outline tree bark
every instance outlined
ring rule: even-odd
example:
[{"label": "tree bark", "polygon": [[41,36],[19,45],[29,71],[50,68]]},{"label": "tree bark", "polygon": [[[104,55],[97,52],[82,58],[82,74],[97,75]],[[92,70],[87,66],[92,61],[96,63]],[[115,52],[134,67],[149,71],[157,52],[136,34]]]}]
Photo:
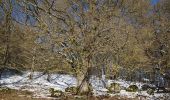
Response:
[{"label": "tree bark", "polygon": [[85,75],[79,75],[77,76],[78,82],[77,94],[80,94],[84,92],[88,92],[89,76],[88,78],[88,70],[87,70]]}]

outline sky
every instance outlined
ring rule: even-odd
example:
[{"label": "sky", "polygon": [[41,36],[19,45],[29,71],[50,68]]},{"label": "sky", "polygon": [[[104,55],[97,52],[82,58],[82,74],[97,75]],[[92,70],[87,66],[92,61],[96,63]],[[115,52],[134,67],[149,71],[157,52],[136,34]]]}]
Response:
[{"label": "sky", "polygon": [[151,5],[155,5],[161,0],[151,0]]},{"label": "sky", "polygon": [[[11,0],[13,1],[14,9],[12,13],[12,17],[17,21],[20,22],[24,22],[25,20],[26,14],[22,12],[20,12],[21,7],[20,9],[19,5],[16,4],[15,0]],[[35,23],[35,21],[36,19],[30,16],[29,24],[34,25]],[[151,0],[151,5],[153,6],[157,4],[160,0]],[[84,10],[85,12],[88,8],[88,5],[84,3],[83,2]],[[0,20],[2,16],[2,9],[0,9],[0,15],[1,13]]]}]

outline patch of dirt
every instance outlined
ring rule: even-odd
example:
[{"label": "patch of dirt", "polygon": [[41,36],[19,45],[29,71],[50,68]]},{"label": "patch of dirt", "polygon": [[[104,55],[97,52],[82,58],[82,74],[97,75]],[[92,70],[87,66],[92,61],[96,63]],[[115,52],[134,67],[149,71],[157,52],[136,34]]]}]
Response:
[{"label": "patch of dirt", "polygon": [[56,98],[35,98],[33,97],[33,93],[32,93],[28,91],[21,91],[17,90],[9,89],[10,90],[0,91],[0,100],[140,100],[136,98],[132,99],[132,98],[129,99],[124,97],[114,96],[115,97],[100,96],[97,97],[84,95],[85,96],[78,96],[70,95],[66,95],[62,97]]},{"label": "patch of dirt", "polygon": [[0,100],[44,100],[46,99],[33,98],[32,94],[33,95],[31,92],[27,91],[22,91],[10,89],[6,90],[1,90],[0,93]]}]

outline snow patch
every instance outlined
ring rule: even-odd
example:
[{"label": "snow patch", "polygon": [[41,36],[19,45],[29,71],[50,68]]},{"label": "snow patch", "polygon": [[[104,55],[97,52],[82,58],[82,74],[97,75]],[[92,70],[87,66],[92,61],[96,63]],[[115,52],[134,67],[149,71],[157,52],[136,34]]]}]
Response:
[{"label": "snow patch", "polygon": [[65,91],[65,88],[72,86],[76,86],[77,82],[76,78],[72,77],[74,76],[67,75],[51,74],[50,82],[47,81],[47,75],[46,75],[41,72],[34,72],[33,74],[33,78],[31,81],[29,78],[30,72],[26,71],[28,72],[23,72],[23,75],[19,76],[21,75],[14,75],[7,78],[3,77],[2,78],[0,81],[0,84],[2,84],[2,86],[5,86],[12,89],[23,90],[27,90],[35,93],[34,96],[37,97],[38,96],[42,97],[46,97],[50,95],[49,90],[49,88],[53,88],[58,90]]},{"label": "snow patch", "polygon": [[[30,91],[34,93],[34,97],[46,98],[50,98],[49,88],[53,88],[57,90],[65,91],[65,88],[78,85],[77,84],[77,79],[74,77],[70,75],[52,74],[50,76],[50,81],[47,81],[47,79],[48,75],[47,75],[42,72],[34,72],[33,74],[33,78],[31,81],[29,78],[30,73],[29,71],[25,71],[22,75],[18,75],[16,74],[12,75],[8,75],[8,77],[2,76],[2,80],[1,78],[0,83],[1,86],[5,86],[12,89],[22,90],[26,90]],[[130,86],[128,85],[137,85],[139,89],[140,89],[143,84],[144,83],[133,82],[125,81],[120,79],[118,80],[105,80],[106,84],[104,84],[104,81],[99,78],[95,77],[90,78],[90,82],[93,88],[94,95],[108,95],[108,91],[105,87],[105,85],[110,87],[111,83],[119,83],[122,88],[123,89],[119,92],[121,93],[109,93],[110,96],[114,96],[117,95],[121,97],[134,98],[138,97],[139,98],[145,98],[146,100],[165,100],[161,98],[167,98],[169,99],[164,99],[166,100],[170,99],[170,94],[156,93],[154,95],[150,95],[145,92],[147,91],[129,92],[128,92],[124,89]],[[4,75],[6,75],[5,73]]]}]

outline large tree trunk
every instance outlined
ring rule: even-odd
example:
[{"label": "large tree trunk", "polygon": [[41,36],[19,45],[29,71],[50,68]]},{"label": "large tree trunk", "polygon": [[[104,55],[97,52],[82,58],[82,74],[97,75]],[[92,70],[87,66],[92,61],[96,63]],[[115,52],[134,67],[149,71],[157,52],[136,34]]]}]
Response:
[{"label": "large tree trunk", "polygon": [[77,94],[86,93],[87,93],[88,96],[91,92],[92,94],[92,86],[90,82],[90,79],[92,75],[99,77],[101,77],[101,81],[103,82],[103,86],[106,87],[105,74],[103,73],[105,73],[104,68],[102,72],[100,69],[99,69],[95,67],[89,67],[88,69],[87,67],[86,73],[81,75],[78,75],[77,80],[78,78],[78,85]]},{"label": "large tree trunk", "polygon": [[77,94],[80,94],[89,92],[89,83],[90,85],[89,80],[90,78],[88,74],[89,73],[87,69],[86,74],[82,75],[78,75],[77,77],[78,81],[78,85]]},{"label": "large tree trunk", "polygon": [[90,62],[91,56],[88,56],[87,59],[82,60],[85,61],[83,63],[85,64],[86,68],[83,70],[85,70],[83,75],[83,73],[81,73],[82,71],[81,72],[77,72],[77,78],[78,82],[77,87],[78,85],[77,92],[76,94],[81,94],[85,92],[89,92],[89,88],[88,88],[90,83],[89,82],[91,71],[90,73],[91,69],[90,71],[91,67]]}]

